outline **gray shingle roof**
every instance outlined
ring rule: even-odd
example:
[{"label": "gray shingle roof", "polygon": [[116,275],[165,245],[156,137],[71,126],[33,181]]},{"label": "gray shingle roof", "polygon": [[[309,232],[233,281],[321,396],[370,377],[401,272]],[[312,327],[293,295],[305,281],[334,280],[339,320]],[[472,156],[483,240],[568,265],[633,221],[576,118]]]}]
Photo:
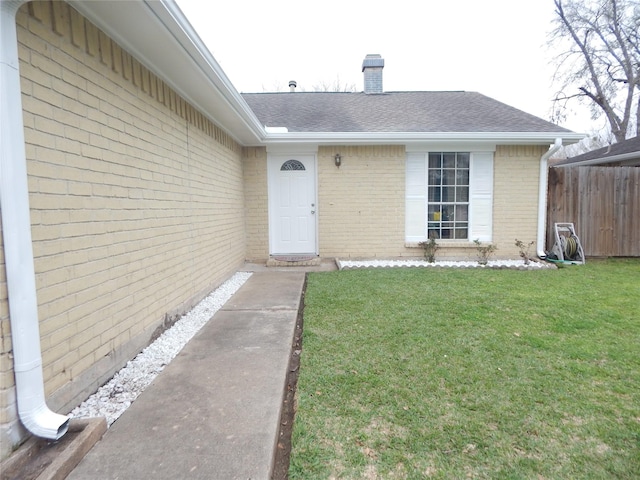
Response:
[{"label": "gray shingle roof", "polygon": [[557,166],[566,165],[593,160],[603,160],[603,162],[612,157],[617,157],[621,155],[637,153],[638,158],[640,158],[640,135],[621,142],[576,156],[567,159],[554,165]]},{"label": "gray shingle roof", "polygon": [[242,95],[263,125],[270,127],[286,127],[289,132],[540,132],[565,133],[570,131],[527,113],[475,92],[454,91],[436,92],[388,92],[381,94],[326,92],[246,93]]}]

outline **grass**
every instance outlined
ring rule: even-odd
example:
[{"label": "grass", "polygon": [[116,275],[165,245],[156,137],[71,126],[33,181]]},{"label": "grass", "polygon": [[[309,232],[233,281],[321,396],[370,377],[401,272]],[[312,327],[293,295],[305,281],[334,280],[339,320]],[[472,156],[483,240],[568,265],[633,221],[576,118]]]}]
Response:
[{"label": "grass", "polygon": [[289,477],[293,479],[430,478],[552,479],[565,478],[638,478],[640,470],[640,259],[589,261],[586,265],[543,271],[428,269],[383,269],[310,274],[305,301],[303,344]]}]

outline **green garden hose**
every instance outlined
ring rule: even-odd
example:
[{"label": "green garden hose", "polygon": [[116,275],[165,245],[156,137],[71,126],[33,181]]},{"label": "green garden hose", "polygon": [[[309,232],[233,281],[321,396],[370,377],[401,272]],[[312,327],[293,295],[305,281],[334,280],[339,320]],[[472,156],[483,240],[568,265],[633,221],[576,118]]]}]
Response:
[{"label": "green garden hose", "polygon": [[566,238],[564,251],[565,257],[573,260],[578,251],[577,242],[574,236],[571,236]]}]

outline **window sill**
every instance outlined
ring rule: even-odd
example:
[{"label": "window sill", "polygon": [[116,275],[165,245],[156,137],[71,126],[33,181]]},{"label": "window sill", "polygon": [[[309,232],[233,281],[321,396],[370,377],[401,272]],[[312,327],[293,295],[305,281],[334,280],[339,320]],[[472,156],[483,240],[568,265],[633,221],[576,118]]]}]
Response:
[{"label": "window sill", "polygon": [[[476,246],[473,242],[461,240],[444,240],[440,239],[436,241],[438,246],[442,248],[472,249],[476,249]],[[422,248],[419,244],[419,242],[405,242],[405,248]]]}]

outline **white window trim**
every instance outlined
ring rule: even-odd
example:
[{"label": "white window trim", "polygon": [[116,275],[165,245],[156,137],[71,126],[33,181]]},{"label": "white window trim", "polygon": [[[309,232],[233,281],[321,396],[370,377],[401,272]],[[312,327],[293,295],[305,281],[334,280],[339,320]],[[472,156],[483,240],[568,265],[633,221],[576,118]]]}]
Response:
[{"label": "white window trim", "polygon": [[[494,152],[483,149],[480,151],[470,151],[469,206],[469,227],[467,240],[455,239],[438,239],[441,243],[453,246],[454,244],[471,243],[476,239],[485,242],[492,242],[493,220],[493,172]],[[428,153],[444,151],[453,152],[469,152],[464,147],[456,148],[449,147],[445,150],[438,150],[431,148],[419,152],[413,151],[407,153],[405,175],[405,244],[416,244],[427,239],[428,179]]]}]

